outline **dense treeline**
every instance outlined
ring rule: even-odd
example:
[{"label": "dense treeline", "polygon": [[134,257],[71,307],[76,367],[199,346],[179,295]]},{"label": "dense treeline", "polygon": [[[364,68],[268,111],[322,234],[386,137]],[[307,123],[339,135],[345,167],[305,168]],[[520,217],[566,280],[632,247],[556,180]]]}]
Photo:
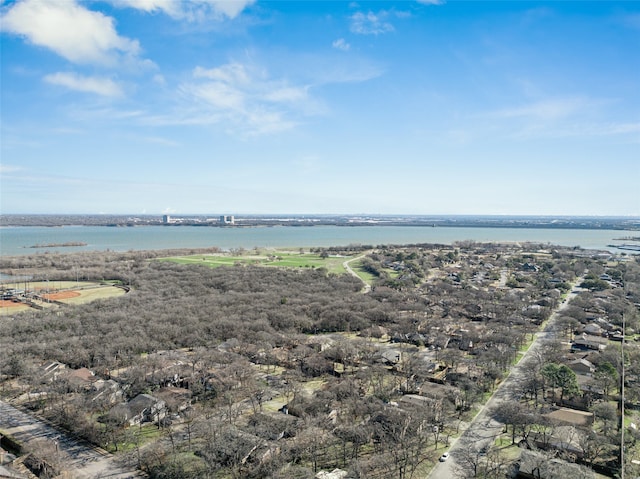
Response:
[{"label": "dense treeline", "polygon": [[[119,272],[120,279],[131,282],[135,287],[128,295],[116,300],[103,300],[58,311],[45,311],[17,315],[13,320],[0,322],[0,347],[10,355],[27,356],[59,360],[75,367],[109,368],[116,357],[121,362],[145,352],[167,349],[204,346],[213,347],[231,338],[253,344],[258,338],[267,348],[289,341],[291,336],[300,333],[359,330],[367,327],[377,318],[387,318],[392,314],[387,307],[372,298],[358,293],[363,284],[349,275],[328,275],[322,270],[279,270],[241,266],[229,268],[188,267],[166,262],[136,263],[130,270]],[[90,269],[83,274],[90,277],[100,273]],[[98,274],[107,277],[107,270]]]},{"label": "dense treeline", "polygon": [[[559,324],[568,337],[591,320],[595,311],[613,324],[638,329],[638,315],[633,303],[640,303],[640,268],[637,262],[613,264],[563,251],[548,251],[538,245],[484,245],[467,242],[454,245],[372,246],[355,245],[324,250],[324,254],[363,254],[360,268],[372,277],[372,292],[363,295],[363,282],[349,275],[330,275],[324,268],[280,269],[240,265],[216,268],[156,261],[165,255],[204,253],[216,250],[43,255],[1,259],[2,271],[39,278],[103,280],[116,279],[132,287],[127,296],[80,305],[18,314],[0,319],[2,394],[17,400],[28,390],[26,404],[67,429],[117,453],[125,444],[136,464],[155,478],[288,477],[313,478],[320,469],[344,468],[354,478],[414,477],[423,465],[434,460],[483,394],[491,392],[509,369],[519,348],[559,304],[563,294],[578,277],[608,278],[624,286],[602,291],[586,289],[564,312]],[[156,420],[161,440],[144,444],[141,428],[131,427],[113,406],[143,394],[165,395],[168,412],[177,422]],[[552,345],[522,391],[542,414],[546,390],[555,386],[563,359],[560,343]],[[66,375],[54,381],[40,369],[44,361],[59,361],[72,370],[87,366],[102,380],[117,379],[112,398]],[[597,384],[614,395],[617,364],[614,350],[599,356]],[[629,373],[640,378],[638,348],[629,348]],[[560,402],[576,391],[571,382],[558,387]],[[189,407],[182,409],[178,397],[166,398],[177,392],[189,397]],[[629,398],[638,401],[637,385],[629,383]],[[275,396],[280,402],[270,410],[264,405]],[[514,421],[506,411],[500,411],[503,422]]]}]

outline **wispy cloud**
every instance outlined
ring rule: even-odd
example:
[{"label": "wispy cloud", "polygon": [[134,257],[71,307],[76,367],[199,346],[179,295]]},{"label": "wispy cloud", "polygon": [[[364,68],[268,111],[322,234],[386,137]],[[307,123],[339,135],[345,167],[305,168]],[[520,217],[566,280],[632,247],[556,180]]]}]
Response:
[{"label": "wispy cloud", "polygon": [[250,134],[261,134],[282,131],[294,127],[298,122],[295,118],[306,113],[313,102],[309,95],[309,85],[293,85],[284,80],[271,79],[264,70],[235,62],[208,69],[198,66],[193,71],[192,80],[179,86],[179,90],[190,105],[189,110],[184,110],[182,116],[174,119],[181,123],[219,123],[224,121],[228,128],[235,124],[234,130]]},{"label": "wispy cloud", "polygon": [[248,6],[254,3],[256,0],[109,0],[113,5],[117,7],[123,8],[127,7],[151,13],[161,12],[177,20],[196,21],[203,21],[211,18],[216,19],[220,19],[227,18],[232,19],[236,17]]},{"label": "wispy cloud", "polygon": [[7,174],[14,173],[22,170],[22,167],[16,165],[12,165],[0,164],[0,174],[6,175]]},{"label": "wispy cloud", "polygon": [[620,123],[616,124],[609,124],[604,127],[600,128],[600,131],[605,134],[640,134],[640,123]]},{"label": "wispy cloud", "polygon": [[315,85],[364,82],[379,77],[385,73],[385,69],[383,65],[365,58],[351,55],[334,55],[326,57],[317,57],[308,59],[304,63],[308,74],[313,84]]},{"label": "wispy cloud", "polygon": [[381,67],[356,57],[347,59],[342,55],[307,55],[296,57],[295,67],[287,69],[287,78],[272,76],[266,67],[252,63],[231,62],[211,68],[196,66],[192,71],[191,78],[179,84],[175,89],[177,93],[172,114],[164,112],[145,116],[139,121],[149,125],[215,125],[224,126],[226,132],[234,135],[249,136],[279,132],[291,129],[299,125],[307,118],[325,114],[328,108],[318,94],[324,85],[361,82],[380,76],[384,72]]},{"label": "wispy cloud", "polygon": [[197,66],[193,71],[193,76],[196,78],[205,78],[230,84],[245,85],[251,81],[247,69],[247,67],[239,63],[231,63],[215,68],[207,69]]},{"label": "wispy cloud", "polygon": [[281,87],[275,87],[273,90],[265,92],[264,97],[265,100],[273,103],[284,103],[293,104],[306,101],[309,97],[308,93],[309,87],[307,86],[298,87],[286,86]]},{"label": "wispy cloud", "polygon": [[354,13],[350,18],[351,20],[351,24],[350,28],[352,32],[364,35],[378,35],[393,32],[394,28],[392,24],[388,22],[389,12],[382,10],[376,14],[370,11],[368,13],[358,12]]},{"label": "wispy cloud", "polygon": [[442,5],[446,3],[445,0],[417,0],[418,2],[419,3],[429,5]]},{"label": "wispy cloud", "polygon": [[576,105],[557,103],[544,103],[526,107],[518,108],[511,110],[506,110],[489,115],[487,118],[507,121],[500,129],[509,136],[522,139],[543,138],[575,138],[614,137],[626,138],[633,143],[638,143],[640,139],[640,123],[626,122],[606,122],[589,119],[584,109]]},{"label": "wispy cloud", "polygon": [[162,86],[166,85],[166,81],[165,77],[161,74],[156,74],[152,77],[152,81],[157,84]]},{"label": "wispy cloud", "polygon": [[485,121],[485,127],[501,132],[508,137],[521,139],[544,138],[590,138],[607,136],[611,137],[616,136],[636,144],[639,140],[640,122],[607,121],[607,107],[618,102],[614,99],[601,99],[578,96],[570,96],[542,99],[513,107],[505,108],[481,114],[475,117]]},{"label": "wispy cloud", "polygon": [[123,95],[123,90],[116,82],[109,78],[97,77],[90,77],[84,76],[71,72],[57,72],[57,73],[46,75],[43,79],[48,83],[65,87],[72,90],[77,91],[97,94],[102,96],[113,97],[119,97]]},{"label": "wispy cloud", "polygon": [[350,44],[346,42],[343,38],[342,38],[335,40],[332,44],[333,48],[335,48],[344,51],[348,51],[350,48]]},{"label": "wispy cloud", "polygon": [[490,113],[489,116],[499,118],[534,118],[542,120],[551,120],[568,117],[585,108],[589,103],[585,99],[579,98],[560,98],[544,100],[512,108],[503,109]]},{"label": "wispy cloud", "polygon": [[585,137],[589,138],[598,137],[629,137],[630,143],[640,143],[640,123],[578,123],[560,127],[549,131],[547,136],[556,137]]},{"label": "wispy cloud", "polygon": [[22,0],[15,3],[8,8],[1,17],[2,30],[26,38],[30,43],[50,49],[73,63],[111,65],[124,58],[139,61],[140,46],[137,40],[133,40],[119,35],[116,30],[113,18],[96,11],[89,10],[74,0]]},{"label": "wispy cloud", "polygon": [[55,127],[50,129],[50,131],[57,134],[74,135],[78,135],[83,134],[86,132],[84,130],[76,128],[64,127]]}]

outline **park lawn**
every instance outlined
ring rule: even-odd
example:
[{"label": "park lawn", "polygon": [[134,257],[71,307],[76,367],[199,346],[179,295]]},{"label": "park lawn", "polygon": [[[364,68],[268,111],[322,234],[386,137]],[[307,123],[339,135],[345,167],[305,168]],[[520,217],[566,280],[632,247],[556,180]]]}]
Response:
[{"label": "park lawn", "polygon": [[109,453],[124,453],[135,450],[138,447],[144,446],[145,444],[157,441],[165,431],[154,424],[147,424],[140,426],[135,426],[129,429],[130,434],[118,442],[117,450],[113,443],[110,442],[105,448]]},{"label": "park lawn", "polygon": [[[262,410],[268,412],[275,412],[279,410],[288,403],[286,394],[280,394],[263,403],[262,406]],[[325,379],[317,379],[300,383],[300,390],[309,396],[311,396],[325,386],[327,382]]]},{"label": "park lawn", "polygon": [[[91,302],[98,299],[104,299],[116,297],[126,294],[125,290],[117,287],[112,284],[82,281],[64,281],[53,280],[49,281],[38,281],[23,283],[10,283],[2,284],[3,288],[25,289],[43,296],[43,298],[49,297],[53,301],[48,301],[45,299],[30,299],[38,306],[44,308],[54,307],[56,301],[67,304],[82,304]],[[1,302],[0,312],[0,316],[10,315],[26,311],[33,310],[29,305],[6,300]],[[60,294],[67,295],[74,295],[74,297],[60,297]]]},{"label": "park lawn", "polygon": [[126,294],[126,290],[115,286],[107,285],[103,285],[95,288],[79,290],[80,296],[72,298],[63,299],[59,301],[68,304],[83,304],[91,302],[98,299],[104,299],[118,297]]},{"label": "park lawn", "polygon": [[350,263],[352,269],[365,283],[370,285],[374,282],[380,278],[370,273],[362,268],[362,264],[361,260]]},{"label": "park lawn", "polygon": [[8,316],[13,314],[20,313],[26,311],[33,310],[30,306],[23,304],[0,300],[0,316]]},{"label": "park lawn", "polygon": [[267,401],[263,402],[262,406],[262,410],[266,412],[276,412],[280,410],[284,406],[288,403],[285,395],[278,395]]},{"label": "park lawn", "polygon": [[[349,265],[359,277],[368,284],[372,284],[376,281],[380,279],[378,276],[374,275],[363,269],[361,261],[355,261]],[[385,268],[383,271],[387,274],[389,279],[396,279],[400,274],[396,271],[390,268]]]},{"label": "park lawn", "polygon": [[349,257],[335,257],[331,256],[324,258],[317,254],[275,250],[268,253],[261,252],[257,254],[235,255],[213,254],[203,255],[181,256],[162,258],[159,260],[175,262],[182,264],[199,264],[211,267],[232,266],[239,264],[289,268],[325,268],[330,273],[341,274],[346,272],[343,264]]},{"label": "park lawn", "polygon": [[520,456],[522,449],[516,444],[512,444],[511,437],[506,437],[505,435],[501,435],[495,440],[494,444],[500,451],[501,456],[504,461],[513,462],[517,460]]}]

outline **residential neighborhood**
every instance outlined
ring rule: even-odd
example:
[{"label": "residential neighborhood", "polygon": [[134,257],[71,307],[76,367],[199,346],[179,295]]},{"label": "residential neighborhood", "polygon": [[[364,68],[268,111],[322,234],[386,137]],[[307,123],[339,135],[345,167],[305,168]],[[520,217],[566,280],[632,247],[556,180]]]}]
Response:
[{"label": "residential neighborhood", "polygon": [[[171,463],[177,468],[176,477],[234,474],[238,477],[396,477],[400,470],[412,471],[414,477],[550,477],[560,467],[616,478],[620,468],[619,440],[622,427],[627,433],[626,471],[635,471],[636,405],[640,399],[639,345],[637,341],[640,266],[633,259],[613,258],[539,245],[499,245],[471,243],[443,245],[325,250],[324,256],[357,257],[359,277],[263,267],[197,268],[158,261],[140,262],[133,290],[109,313],[101,302],[90,317],[78,309],[42,311],[43,319],[80,332],[65,316],[95,319],[92,328],[133,330],[136,337],[111,333],[113,341],[96,349],[83,348],[90,336],[72,333],[76,353],[65,355],[57,344],[65,338],[49,339],[39,356],[4,362],[1,388],[3,401],[97,447],[150,477],[160,477]],[[2,325],[9,336],[39,320],[31,314]],[[11,426],[0,422],[9,439]],[[626,405],[622,425],[620,404]],[[53,460],[45,454],[39,465]],[[619,360],[624,347],[625,369]],[[547,457],[544,468],[534,465]],[[146,318],[142,324],[130,318]]]}]

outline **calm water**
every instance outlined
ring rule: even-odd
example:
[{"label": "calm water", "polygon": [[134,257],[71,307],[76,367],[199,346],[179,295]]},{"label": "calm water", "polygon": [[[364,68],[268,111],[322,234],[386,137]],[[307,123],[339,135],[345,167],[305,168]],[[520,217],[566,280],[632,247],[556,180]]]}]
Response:
[{"label": "calm water", "polygon": [[[605,249],[613,251],[621,251],[606,247],[616,238],[629,236],[629,231],[605,230],[493,228],[401,226],[364,226],[352,227],[334,226],[230,228],[181,226],[177,227],[147,226],[133,227],[71,226],[67,227],[0,227],[0,254],[4,256],[27,255],[48,252],[156,250],[160,249],[218,247],[222,249],[264,247],[319,247],[364,244],[378,245],[383,244],[435,243],[448,244],[461,240],[474,240],[480,242],[507,242],[522,241],[546,243],[572,247],[577,246],[587,249]],[[79,247],[30,248],[34,245],[67,243],[68,242],[82,242],[88,245]]]}]

